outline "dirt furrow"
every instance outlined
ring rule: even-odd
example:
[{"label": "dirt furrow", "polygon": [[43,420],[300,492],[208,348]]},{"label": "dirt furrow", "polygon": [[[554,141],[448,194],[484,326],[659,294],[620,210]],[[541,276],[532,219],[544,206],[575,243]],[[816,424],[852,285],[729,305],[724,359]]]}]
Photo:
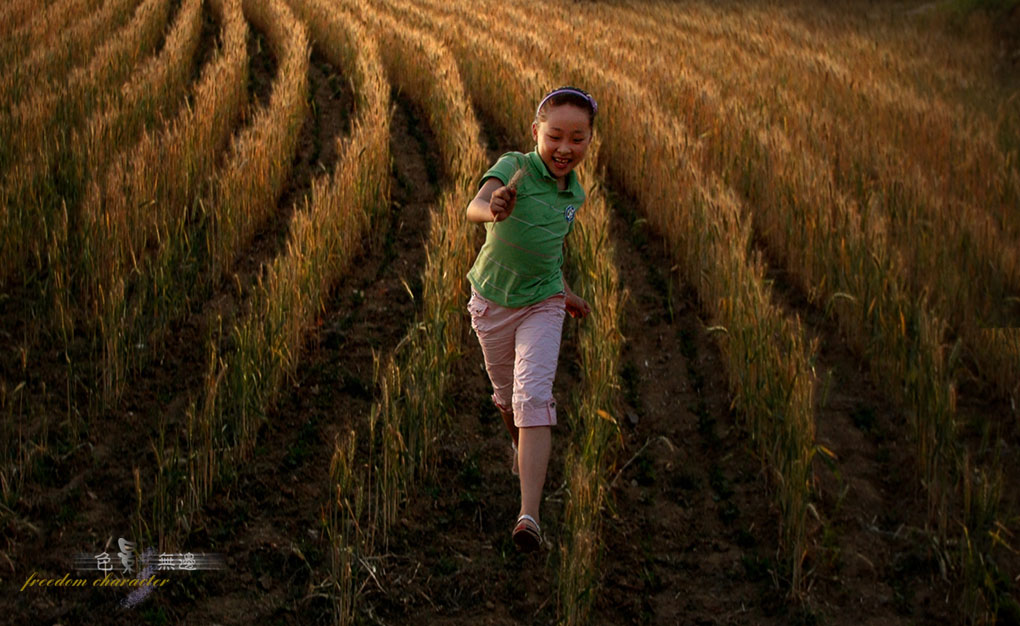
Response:
[{"label": "dirt furrow", "polygon": [[[354,105],[354,97],[349,84],[334,66],[316,51],[311,56],[309,83],[311,113],[302,127],[290,175],[277,204],[277,209],[268,221],[255,235],[250,246],[235,256],[233,273],[237,276],[220,284],[207,306],[210,316],[224,315],[223,328],[230,328],[229,321],[237,318],[253,284],[261,274],[265,264],[281,253],[287,240],[290,222],[295,212],[303,209],[305,201],[309,199],[313,181],[334,172],[338,157],[337,140],[350,132],[351,113]],[[252,83],[268,85],[254,90],[256,101],[261,90],[263,100],[268,99],[270,81],[261,69]],[[260,65],[267,65],[263,62],[253,62],[253,72]]]},{"label": "dirt furrow", "polygon": [[[543,528],[547,547],[535,555],[523,556],[513,546],[510,531],[520,505],[518,478],[510,473],[510,439],[490,399],[491,390],[478,341],[470,332],[464,339],[462,355],[453,368],[455,381],[449,401],[453,420],[447,435],[437,446],[439,460],[435,479],[425,484],[409,498],[400,523],[391,531],[388,549],[374,561],[377,582],[367,580],[358,613],[394,624],[553,624],[556,619],[555,574],[559,557],[559,529],[563,502],[563,458],[569,438],[565,407],[560,413],[560,425],[555,428],[542,512]],[[563,407],[579,377],[573,320],[566,319],[554,392]],[[494,163],[503,152],[523,149],[492,133],[495,127],[476,106],[489,161]]]},{"label": "dirt furrow", "polygon": [[[420,294],[419,270],[424,260],[422,241],[427,230],[429,210],[437,198],[436,160],[439,151],[423,119],[410,103],[396,95],[391,143],[394,180],[388,234],[382,246],[366,254],[327,305],[327,311],[307,340],[301,366],[269,414],[252,462],[237,476],[236,487],[213,497],[204,511],[204,524],[188,541],[225,554],[231,575],[205,578],[192,593],[193,601],[171,596],[163,600],[169,613],[187,623],[242,624],[275,620],[303,624],[329,623],[332,609],[318,586],[327,572],[325,537],[321,537],[321,508],[330,491],[329,468],[335,436],[350,429],[364,432],[374,395],[373,357],[392,352],[416,314],[416,299]],[[252,613],[242,618],[235,609],[239,606],[251,607]],[[336,88],[336,81],[322,81],[324,91]]]},{"label": "dirt furrow", "polygon": [[818,308],[810,305],[805,295],[769,257],[769,252],[760,240],[753,243],[767,261],[767,274],[777,301],[800,318],[809,340],[819,340],[819,349],[814,366],[819,385],[815,394],[816,442],[834,455],[815,455],[816,505],[822,521],[814,520],[811,555],[807,567],[813,571],[814,581],[805,610],[835,624],[881,623],[886,624],[910,623],[915,619],[951,621],[953,609],[944,602],[951,589],[942,578],[937,555],[931,551],[926,529],[927,504],[918,482],[908,417],[904,409],[880,390],[866,366],[850,350],[835,321]]},{"label": "dirt furrow", "polygon": [[792,288],[778,270],[767,273],[778,304],[799,316],[810,339],[821,339],[815,367],[822,384],[816,395],[817,442],[837,455],[831,464],[816,459],[817,502],[824,524],[813,521],[810,556],[804,567],[813,575],[805,602],[789,604],[776,577],[777,513],[766,490],[768,482],[737,417],[728,407],[724,363],[700,313],[694,292],[678,286],[662,243],[627,211],[628,201],[619,198],[614,233],[623,284],[630,290],[622,380],[626,407],[624,468],[615,480],[605,534],[608,569],[595,613],[611,624],[783,624],[797,622],[906,624],[917,618],[945,619],[948,609],[940,600],[946,589],[935,581],[938,566],[923,547],[924,501],[915,488],[904,416],[892,410],[838,338],[838,329]]},{"label": "dirt furrow", "polygon": [[595,607],[595,622],[628,624],[727,623],[728,616],[742,615],[747,623],[781,623],[768,615],[782,609],[782,598],[768,579],[770,570],[776,568],[777,520],[754,450],[730,409],[724,360],[707,330],[692,288],[681,288],[664,244],[634,212],[634,201],[615,195],[612,233],[622,285],[629,293],[622,332],[626,338],[622,360],[622,434],[625,444],[618,473],[610,477],[609,509],[605,512],[605,575]]}]

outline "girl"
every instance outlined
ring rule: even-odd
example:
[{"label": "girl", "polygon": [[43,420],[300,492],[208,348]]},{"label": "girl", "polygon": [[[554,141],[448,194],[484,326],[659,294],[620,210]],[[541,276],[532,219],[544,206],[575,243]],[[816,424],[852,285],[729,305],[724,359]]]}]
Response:
[{"label": "girl", "polygon": [[564,238],[572,230],[576,211],[586,199],[574,170],[584,157],[591,139],[597,106],[592,96],[577,88],[563,86],[548,93],[539,104],[531,127],[536,149],[528,154],[506,152],[482,177],[479,191],[466,210],[468,221],[486,223],[486,239],[468,276],[473,289],[468,308],[493,388],[493,399],[513,440],[513,472],[520,477],[521,508],[512,536],[519,550],[530,552],[542,545],[539,508],[551,446],[551,426],[556,424],[555,402],[552,393],[564,316],[584,317],[590,312],[589,304],[570,290],[562,274]]}]

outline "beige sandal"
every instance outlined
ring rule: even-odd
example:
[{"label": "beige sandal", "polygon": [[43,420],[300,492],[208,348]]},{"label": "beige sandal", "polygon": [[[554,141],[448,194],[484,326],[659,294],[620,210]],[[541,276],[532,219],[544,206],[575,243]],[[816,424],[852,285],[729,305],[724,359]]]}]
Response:
[{"label": "beige sandal", "polygon": [[538,549],[542,544],[542,537],[539,525],[530,515],[522,514],[518,519],[512,534],[513,540],[518,549],[522,552],[529,553]]}]

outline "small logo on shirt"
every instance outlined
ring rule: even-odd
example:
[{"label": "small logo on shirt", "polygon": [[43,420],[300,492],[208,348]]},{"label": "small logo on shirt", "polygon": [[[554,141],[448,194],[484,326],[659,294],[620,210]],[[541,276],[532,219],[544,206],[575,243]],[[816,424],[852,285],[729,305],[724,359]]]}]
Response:
[{"label": "small logo on shirt", "polygon": [[564,211],[564,215],[567,222],[573,222],[575,217],[576,212],[576,208],[572,205],[568,205]]}]

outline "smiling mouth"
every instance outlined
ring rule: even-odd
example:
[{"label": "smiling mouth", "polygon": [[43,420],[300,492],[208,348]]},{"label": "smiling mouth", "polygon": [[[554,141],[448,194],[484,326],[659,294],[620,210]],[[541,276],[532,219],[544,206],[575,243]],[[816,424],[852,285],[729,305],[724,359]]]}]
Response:
[{"label": "smiling mouth", "polygon": [[564,158],[553,156],[552,159],[554,163],[561,167],[566,167],[572,160],[568,158]]}]

